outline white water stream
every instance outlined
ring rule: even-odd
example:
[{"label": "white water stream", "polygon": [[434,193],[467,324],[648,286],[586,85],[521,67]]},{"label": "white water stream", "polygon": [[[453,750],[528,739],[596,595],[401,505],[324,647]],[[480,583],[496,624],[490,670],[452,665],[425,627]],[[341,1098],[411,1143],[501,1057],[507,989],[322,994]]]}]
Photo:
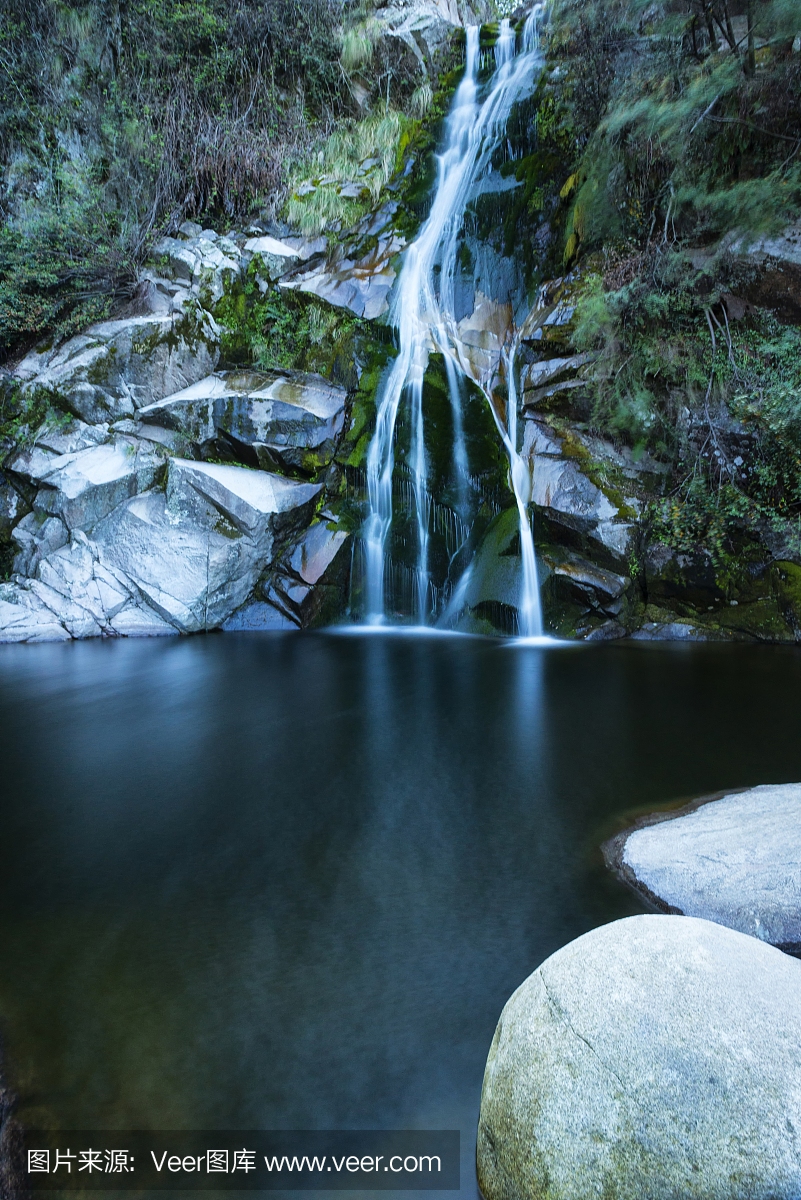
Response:
[{"label": "white water stream", "polygon": [[[438,172],[431,210],[416,239],[408,246],[390,318],[397,331],[399,352],[379,394],[376,431],[367,455],[369,512],[364,531],[368,623],[384,623],[386,543],[392,520],[392,487],[395,430],[400,403],[405,394],[409,395],[412,429],[410,461],[417,528],[416,620],[424,625],[434,616],[428,557],[431,499],[428,489],[423,414],[423,382],[431,351],[444,353],[454,415],[454,464],[457,478],[464,482],[468,467],[462,424],[458,368],[470,375],[456,329],[454,291],[458,249],[466,208],[476,186],[490,170],[492,158],[504,135],[513,105],[532,90],[540,67],[538,25],[542,5],[538,5],[527,18],[518,53],[515,34],[508,20],[503,21],[495,48],[496,67],[483,100],[479,96],[479,28],[468,27],[465,73],[455,95],[446,126],[445,148],[438,158]],[[542,627],[533,538],[527,510],[531,494],[530,472],[517,451],[517,402],[514,374],[515,341],[505,357],[508,395],[506,424],[500,422],[494,403],[490,404],[510,460],[510,478],[519,511],[522,571],[518,624],[521,636],[541,636]],[[467,580],[463,577],[454,592],[447,610],[465,593]]]}]

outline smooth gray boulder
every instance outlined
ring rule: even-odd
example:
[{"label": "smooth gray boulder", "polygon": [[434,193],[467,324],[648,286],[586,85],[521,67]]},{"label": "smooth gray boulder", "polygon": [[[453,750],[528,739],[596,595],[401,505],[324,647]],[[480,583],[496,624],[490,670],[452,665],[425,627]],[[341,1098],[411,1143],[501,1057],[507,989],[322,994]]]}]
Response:
[{"label": "smooth gray boulder", "polygon": [[150,314],[99,323],[55,348],[41,348],[28,354],[13,373],[26,391],[41,390],[62,403],[86,423],[95,424],[132,415],[136,409],[176,392],[213,371],[219,356],[219,331],[210,316],[193,301],[180,313]]},{"label": "smooth gray boulder", "polygon": [[671,910],[714,921],[780,947],[801,951],[801,784],[764,785],[702,804],[694,810],[624,833],[611,844],[614,863],[631,884]]},{"label": "smooth gray boulder", "polygon": [[276,464],[310,470],[329,465],[344,425],[346,390],[317,375],[274,371],[236,370],[214,374],[175,394],[140,410],[139,417],[146,424],[152,422],[178,431],[194,443],[204,447],[219,438],[253,449],[260,464],[268,469]]},{"label": "smooth gray boulder", "polygon": [[477,1144],[478,1180],[486,1200],[587,1200],[588,1196],[632,1200],[796,1200],[801,1196],[801,963],[756,940],[702,919],[653,915],[628,918],[591,931],[551,956],[520,986],[504,1008],[490,1049],[483,1085]]}]

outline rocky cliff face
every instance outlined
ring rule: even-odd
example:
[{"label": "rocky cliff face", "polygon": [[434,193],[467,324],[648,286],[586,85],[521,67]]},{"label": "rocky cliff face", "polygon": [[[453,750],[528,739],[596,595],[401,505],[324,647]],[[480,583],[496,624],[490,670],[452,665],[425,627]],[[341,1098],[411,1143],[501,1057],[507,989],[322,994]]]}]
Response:
[{"label": "rocky cliff face", "polygon": [[[224,235],[188,222],[156,244],[129,308],[61,343],[35,347],[2,381],[7,422],[0,486],[0,532],[5,548],[6,581],[0,585],[0,639],[19,640],[305,626],[360,616],[360,530],[365,514],[365,465],[381,374],[393,351],[386,317],[405,249],[425,215],[439,120],[458,77],[459,13],[444,4],[377,9],[379,44],[403,46],[433,85],[432,115],[414,128],[391,171],[370,154],[343,179],[323,176],[298,184],[290,207],[296,224],[266,222]],[[675,538],[663,516],[676,488],[676,467],[656,444],[617,435],[597,419],[599,349],[588,342],[582,314],[603,261],[562,252],[577,185],[542,128],[560,74],[557,68],[513,115],[506,138],[468,208],[456,280],[454,315],[465,371],[460,418],[466,462],[454,470],[455,416],[447,400],[446,363],[433,354],[424,389],[432,583],[441,619],[465,632],[514,633],[521,578],[520,539],[507,462],[486,397],[474,383],[491,378],[495,419],[508,402],[502,352],[516,334],[521,453],[531,479],[531,507],[546,628],[566,637],[798,640],[801,635],[801,545],[788,526],[764,521],[723,554],[706,539]],[[726,326],[778,307],[785,323],[800,311],[798,229],[756,241],[729,239],[728,259],[742,263],[742,286],[724,300]],[[408,617],[411,571],[410,428],[401,417],[397,433],[394,518],[389,565],[394,614]],[[754,458],[753,430],[721,403],[707,404],[702,420],[688,407],[683,437],[736,475]],[[327,192],[336,193],[337,217],[322,236],[307,226]],[[488,72],[497,27],[481,33]]]},{"label": "rocky cliff face", "polygon": [[[45,413],[39,425],[25,427],[5,458],[3,487],[8,530],[15,550],[10,581],[0,585],[0,638],[17,641],[99,636],[187,633],[216,628],[290,627],[315,620],[331,579],[339,579],[347,536],[326,506],[328,474],[344,438],[348,391],[316,374],[291,371],[219,370],[221,330],[212,311],[254,258],[243,237],[231,241],[186,225],[181,236],[159,244],[155,256],[165,274],[149,271],[142,278],[135,313],[95,326],[56,348],[37,348],[18,365],[15,374],[20,405]],[[277,243],[282,262],[298,259],[297,248]]]}]

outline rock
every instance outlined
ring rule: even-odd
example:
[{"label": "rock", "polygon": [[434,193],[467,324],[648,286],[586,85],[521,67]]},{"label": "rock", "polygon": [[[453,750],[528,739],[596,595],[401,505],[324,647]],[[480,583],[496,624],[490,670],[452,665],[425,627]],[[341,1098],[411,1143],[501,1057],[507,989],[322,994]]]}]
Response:
[{"label": "rock", "polygon": [[126,499],[150,488],[164,468],[165,460],[151,445],[132,438],[119,436],[106,443],[73,453],[59,456],[31,471],[29,476],[42,485],[36,497],[35,508],[62,519],[69,530],[90,528]]},{"label": "rock", "polygon": [[213,371],[219,356],[217,328],[209,316],[196,306],[181,314],[139,316],[97,324],[54,349],[42,349],[31,352],[17,368],[15,375],[26,391],[41,390],[63,404],[84,421],[96,425],[108,420],[132,415],[136,409],[176,392]]},{"label": "rock", "polygon": [[70,545],[65,545],[37,563],[36,576],[30,579],[18,578],[0,588],[0,642],[60,640],[101,636],[153,636],[178,632],[143,603],[130,582],[104,567],[97,561],[95,548],[80,532]]},{"label": "rock", "polygon": [[140,411],[140,419],[174,428],[201,447],[221,436],[234,445],[251,447],[265,468],[278,464],[314,472],[330,463],[344,425],[346,391],[317,375],[288,372],[240,370],[219,373]]},{"label": "rock", "polygon": [[510,617],[517,612],[520,596],[522,569],[519,547],[519,516],[516,508],[505,510],[493,519],[476,550],[468,583],[463,598],[464,605],[472,610],[478,610],[478,615],[483,615],[481,610],[486,606],[501,605],[508,610]]},{"label": "rock", "polygon": [[477,1147],[478,1179],[486,1200],[584,1200],[593,1195],[625,1200],[665,1200],[694,1196],[706,1200],[798,1200],[801,1183],[801,963],[745,935],[690,917],[636,916],[595,929],[552,955],[523,983],[504,1008],[490,1050],[483,1085]]},{"label": "rock", "polygon": [[16,584],[12,583],[0,584],[0,642],[6,643],[69,640],[70,635],[64,626],[50,610],[35,597],[28,594]]},{"label": "rock", "polygon": [[590,353],[583,353],[570,356],[547,359],[530,364],[521,370],[520,383],[521,391],[525,402],[526,393],[536,389],[541,389],[549,385],[563,381],[573,375],[582,366],[592,361],[596,356]]},{"label": "rock", "polygon": [[801,953],[801,784],[765,785],[702,804],[693,811],[648,819],[646,826],[620,835],[605,847],[608,861],[615,864],[629,884],[669,910],[714,921],[780,947]]},{"label": "rock", "polygon": [[279,280],[279,287],[317,296],[335,306],[347,308],[357,316],[370,321],[388,312],[388,298],[396,276],[391,260],[405,245],[403,239],[394,234],[377,240],[375,246],[360,258],[348,258],[339,247],[329,259],[320,257],[298,267]]},{"label": "rock", "polygon": [[19,491],[3,472],[0,472],[0,542],[8,539],[15,524],[30,511],[30,506]]},{"label": "rock", "polygon": [[22,518],[12,531],[12,538],[19,548],[15,557],[13,567],[15,573],[26,576],[34,574],[39,562],[53,551],[64,545],[68,540],[68,531],[63,522],[57,517],[49,517],[41,511],[37,513],[32,512]]},{"label": "rock", "polygon": [[202,231],[199,235],[182,241],[167,236],[157,243],[152,252],[160,271],[169,278],[186,284],[202,301],[205,307],[212,307],[219,302],[228,286],[241,274],[241,258],[238,248],[230,239],[217,237],[212,231]]},{"label": "rock", "polygon": [[249,239],[245,242],[244,250],[260,258],[270,281],[279,279],[301,260],[298,251],[284,242],[270,236],[262,236]]},{"label": "rock", "polygon": [[311,586],[318,584],[326,574],[348,538],[348,533],[331,527],[331,522],[320,521],[311,526],[295,546],[289,558],[289,567],[301,581]]},{"label": "rock", "polygon": [[93,530],[92,544],[102,565],[127,580],[146,605],[177,630],[186,633],[217,627],[245,603],[260,575],[272,561],[275,538],[306,522],[321,488],[238,467],[173,459],[170,463],[166,495],[153,489],[119,506]]},{"label": "rock", "polygon": [[[565,550],[559,551],[554,548],[541,556],[541,561],[548,566],[555,579],[561,579],[569,584],[575,596],[593,608],[600,608],[604,613],[614,616],[621,614],[624,601],[624,594],[630,585],[629,578],[600,567],[582,556]],[[595,640],[599,640],[601,636],[597,631]]]},{"label": "rock", "polygon": [[224,632],[256,632],[297,630],[299,625],[272,604],[262,600],[252,600],[226,620],[221,627]]},{"label": "rock", "polygon": [[317,617],[326,601],[328,592],[336,592],[335,565],[349,536],[345,531],[337,529],[334,522],[317,521],[306,530],[284,561],[275,576],[268,594],[273,604],[292,620],[305,627]]},{"label": "rock", "polygon": [[630,549],[633,527],[631,521],[621,518],[620,509],[581,469],[582,461],[590,461],[589,454],[567,456],[562,440],[543,422],[531,419],[525,422],[522,456],[529,458],[532,470],[532,501],[558,522],[588,536],[602,545],[617,559],[625,559]]},{"label": "rock", "polygon": [[[260,470],[249,470],[241,467],[173,459],[170,463],[167,490],[168,503],[173,512],[205,516],[206,506],[210,505],[240,533],[251,538],[269,554],[273,533],[297,523],[299,509],[308,512],[322,489],[322,485],[295,482]],[[196,497],[201,497],[203,504],[197,508]]]},{"label": "rock", "polygon": [[725,640],[725,635],[699,627],[688,620],[667,620],[663,622],[647,621],[631,635],[633,640],[646,641],[691,641],[700,642],[713,640]]}]

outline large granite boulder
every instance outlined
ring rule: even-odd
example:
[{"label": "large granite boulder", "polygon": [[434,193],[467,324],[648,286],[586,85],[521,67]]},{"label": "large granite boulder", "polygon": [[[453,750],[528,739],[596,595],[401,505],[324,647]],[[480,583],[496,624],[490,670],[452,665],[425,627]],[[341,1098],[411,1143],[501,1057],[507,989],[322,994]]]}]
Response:
[{"label": "large granite boulder", "polygon": [[219,331],[209,314],[193,301],[180,312],[153,313],[99,323],[56,347],[41,347],[27,355],[13,373],[26,392],[41,391],[91,425],[135,414],[135,410],[184,388],[213,371],[219,357]]},{"label": "large granite boulder", "polygon": [[706,803],[681,815],[672,815],[621,835],[605,847],[609,860],[631,885],[668,910],[711,920],[783,948],[801,952],[801,784],[763,785]]},{"label": "large granite boulder", "polygon": [[594,930],[555,953],[522,984],[504,1008],[490,1049],[483,1086],[477,1148],[478,1179],[486,1200],[585,1200],[592,1196],[629,1200],[796,1200],[801,1194],[801,962],[742,934],[695,918],[653,915],[628,918]]},{"label": "large granite boulder", "polygon": [[292,372],[244,370],[225,371],[209,376],[188,388],[140,410],[140,420],[176,430],[201,447],[209,446],[220,438],[239,449],[250,447],[260,464],[268,468],[278,465],[313,472],[330,463],[344,425],[346,390],[317,375]]}]

